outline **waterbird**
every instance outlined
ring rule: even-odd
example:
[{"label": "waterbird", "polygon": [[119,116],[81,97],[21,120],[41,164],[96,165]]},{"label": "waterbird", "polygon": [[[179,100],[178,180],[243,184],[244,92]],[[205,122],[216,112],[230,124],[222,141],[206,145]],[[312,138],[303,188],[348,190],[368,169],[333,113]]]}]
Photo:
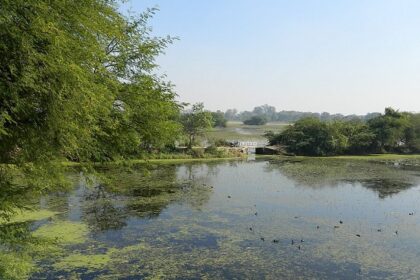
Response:
[{"label": "waterbird", "polygon": [[361,237],[361,235],[360,234],[356,234],[357,237]]},{"label": "waterbird", "polygon": [[272,239],[274,240],[271,242],[276,243],[278,243],[280,241],[276,239]]},{"label": "waterbird", "polygon": [[396,229],[395,234],[398,235],[398,230],[397,231]]},{"label": "waterbird", "polygon": [[377,229],[377,232],[382,232],[382,230],[381,229]]},{"label": "waterbird", "polygon": [[251,226],[249,229],[251,232],[253,230]]},{"label": "waterbird", "polygon": [[343,224],[343,221],[341,220],[338,222],[341,224]]},{"label": "waterbird", "polygon": [[294,245],[294,240],[292,238],[291,244]]},{"label": "waterbird", "polygon": [[321,228],[319,227],[321,226],[317,226],[317,229]]},{"label": "waterbird", "polygon": [[336,229],[340,227],[337,225],[334,226],[335,230]]},{"label": "waterbird", "polygon": [[231,198],[231,196],[229,195],[226,197]]},{"label": "waterbird", "polygon": [[266,240],[264,239],[266,238],[262,237],[259,239],[264,242]]},{"label": "waterbird", "polygon": [[415,214],[412,212],[410,212],[409,215],[412,216]]},{"label": "waterbird", "polygon": [[298,249],[301,250],[301,246],[299,244]]},{"label": "waterbird", "polygon": [[301,239],[301,243],[305,242],[303,241],[305,240]]},{"label": "waterbird", "polygon": [[255,212],[254,215],[257,216],[258,214],[259,213]]}]

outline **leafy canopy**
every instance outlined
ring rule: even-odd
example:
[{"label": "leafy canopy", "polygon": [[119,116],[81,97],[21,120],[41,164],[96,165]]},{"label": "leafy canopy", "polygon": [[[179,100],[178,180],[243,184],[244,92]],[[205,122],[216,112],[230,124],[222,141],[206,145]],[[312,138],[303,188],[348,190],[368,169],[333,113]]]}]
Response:
[{"label": "leafy canopy", "polygon": [[306,118],[299,120],[279,134],[275,134],[271,132],[267,133],[266,135],[271,145],[284,145],[288,152],[300,155],[304,155],[321,156],[343,154],[358,154],[392,152],[420,152],[420,114],[401,113],[391,108],[386,108],[385,113],[371,119],[366,122],[359,120],[354,120],[346,121],[340,120],[325,122],[317,118]]},{"label": "leafy canopy", "polygon": [[0,56],[2,60],[0,66],[0,162],[40,161],[58,157],[64,157],[80,161],[109,159],[128,156],[150,146],[160,147],[173,140],[170,136],[176,134],[180,127],[174,122],[179,112],[172,86],[154,73],[156,66],[155,59],[173,39],[152,37],[147,21],[156,12],[153,8],[136,17],[127,18],[119,13],[116,1],[102,0],[69,1],[63,0],[51,1],[43,0],[2,0],[0,12]]},{"label": "leafy canopy", "polygon": [[212,114],[208,111],[204,110],[204,106],[203,103],[197,103],[192,106],[191,111],[184,112],[181,116],[181,122],[183,126],[184,132],[188,138],[188,147],[191,148],[195,141],[197,136],[202,135],[207,129],[211,128],[213,123]]}]

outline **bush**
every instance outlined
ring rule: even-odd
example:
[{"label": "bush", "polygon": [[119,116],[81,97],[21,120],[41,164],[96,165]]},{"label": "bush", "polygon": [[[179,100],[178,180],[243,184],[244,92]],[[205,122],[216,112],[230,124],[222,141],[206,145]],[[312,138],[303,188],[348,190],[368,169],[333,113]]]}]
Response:
[{"label": "bush", "polygon": [[374,144],[375,134],[369,130],[369,128],[365,123],[357,121],[345,121],[323,122],[316,118],[305,118],[298,121],[279,134],[274,134],[272,131],[265,134],[271,145],[284,145],[289,153],[293,153],[299,155],[322,156],[342,154],[361,154],[373,152],[375,148]]},{"label": "bush", "polygon": [[261,116],[254,116],[249,119],[245,120],[243,123],[247,125],[265,125],[267,123],[267,119],[265,117]]},{"label": "bush", "polygon": [[214,145],[217,147],[229,147],[231,146],[230,142],[229,142],[224,139],[217,139],[214,141]]},{"label": "bush", "polygon": [[204,158],[205,156],[205,150],[201,148],[197,148],[199,149],[191,149],[189,152],[190,155],[194,158]]}]

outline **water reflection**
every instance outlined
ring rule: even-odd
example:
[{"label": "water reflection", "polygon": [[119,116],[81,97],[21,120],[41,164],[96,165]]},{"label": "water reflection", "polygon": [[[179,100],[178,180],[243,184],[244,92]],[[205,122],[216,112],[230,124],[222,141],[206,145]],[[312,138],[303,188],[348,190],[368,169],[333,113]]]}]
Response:
[{"label": "water reflection", "polygon": [[[28,211],[0,224],[0,278],[13,279],[43,279],[141,279],[155,278],[176,279],[227,279],[260,278],[275,279],[338,279],[418,278],[420,274],[417,262],[420,252],[420,203],[419,171],[416,167],[370,162],[326,159],[288,160],[253,160],[152,166],[111,167],[98,169],[93,175],[75,173],[70,177],[75,187],[67,192],[62,190],[38,198],[34,196],[26,202],[37,211]],[[13,276],[6,267],[13,268],[17,276]]]},{"label": "water reflection", "polygon": [[85,202],[83,207],[83,211],[82,218],[87,224],[91,230],[96,232],[98,231],[115,230],[122,229],[126,224],[125,219],[127,218],[127,214],[124,208],[116,206],[115,198],[105,191],[105,185],[99,184],[91,190],[86,190],[85,198]]},{"label": "water reflection", "polygon": [[420,167],[412,165],[404,167],[398,164],[387,164],[375,161],[353,160],[325,159],[320,159],[312,159],[296,160],[290,159],[276,160],[272,160],[266,168],[266,172],[271,172],[276,171],[293,181],[298,185],[316,188],[331,187],[336,187],[343,183],[360,184],[364,187],[376,191],[380,198],[385,198],[400,192],[419,185],[420,181],[419,175],[420,171]]}]

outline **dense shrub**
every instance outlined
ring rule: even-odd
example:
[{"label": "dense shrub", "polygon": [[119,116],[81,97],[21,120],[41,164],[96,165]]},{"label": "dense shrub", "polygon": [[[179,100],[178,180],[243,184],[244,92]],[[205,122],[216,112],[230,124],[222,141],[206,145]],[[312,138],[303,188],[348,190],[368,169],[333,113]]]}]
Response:
[{"label": "dense shrub", "polygon": [[323,122],[317,118],[305,118],[298,121],[280,133],[267,132],[265,135],[268,139],[271,145],[284,145],[287,151],[299,155],[324,156],[330,155],[349,154],[359,154],[392,152],[411,153],[420,151],[420,114],[401,113],[390,108],[387,108],[384,114],[371,119],[366,122],[360,120]]},{"label": "dense shrub", "polygon": [[243,123],[247,125],[263,125],[267,123],[267,119],[265,117],[261,116],[252,116],[251,118],[244,121]]}]

